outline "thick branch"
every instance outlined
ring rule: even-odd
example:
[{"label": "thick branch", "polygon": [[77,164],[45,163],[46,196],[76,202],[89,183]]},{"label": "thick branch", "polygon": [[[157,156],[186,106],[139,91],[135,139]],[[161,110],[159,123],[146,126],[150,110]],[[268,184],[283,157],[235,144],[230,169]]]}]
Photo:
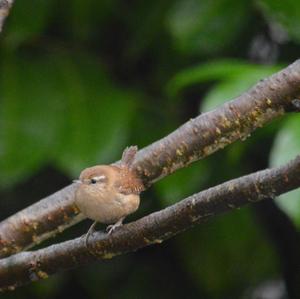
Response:
[{"label": "thick branch", "polygon": [[[292,101],[300,95],[300,59],[282,71],[258,83],[251,89],[237,98],[210,112],[201,115],[191,120],[166,137],[139,151],[134,162],[133,169],[143,181],[145,185],[149,185],[161,178],[197,160],[205,157],[239,139],[246,139],[252,131],[267,124],[272,120],[282,115],[292,107]],[[56,227],[64,228],[78,222],[78,212],[74,205],[72,187],[67,187],[38,203],[14,215],[0,223],[0,257],[4,257],[34,245],[39,241],[54,235],[57,231]]]},{"label": "thick branch", "polygon": [[0,32],[2,32],[3,27],[5,20],[8,15],[13,4],[14,0],[0,0]]},{"label": "thick branch", "polygon": [[[0,255],[3,256],[9,255],[13,252],[18,252],[26,248],[32,244],[38,244],[42,241],[62,231],[69,226],[75,224],[84,218],[74,203],[74,197],[76,184],[73,184],[60,191],[42,200],[0,223]],[[50,231],[50,235],[48,235],[48,231]],[[59,211],[57,210],[59,206]]]},{"label": "thick branch", "polygon": [[189,197],[174,205],[124,226],[109,236],[100,232],[94,233],[89,240],[90,248],[86,249],[85,238],[78,238],[32,252],[23,252],[4,259],[0,260],[0,290],[12,289],[35,280],[43,279],[59,271],[84,264],[96,259],[96,255],[100,259],[109,259],[117,255],[127,253],[152,244],[159,243],[198,223],[217,215],[242,206],[246,204],[263,200],[287,192],[300,186],[300,156],[281,167],[261,171],[222,184]]}]

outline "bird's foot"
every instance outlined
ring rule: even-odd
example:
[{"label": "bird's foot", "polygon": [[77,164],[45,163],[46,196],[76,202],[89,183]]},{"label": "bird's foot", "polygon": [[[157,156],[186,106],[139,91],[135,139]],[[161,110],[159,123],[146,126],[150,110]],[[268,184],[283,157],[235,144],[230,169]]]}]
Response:
[{"label": "bird's foot", "polygon": [[123,221],[125,217],[123,218],[122,218],[116,222],[116,223],[112,225],[108,225],[106,229],[108,235],[110,235],[119,227],[123,225]]}]

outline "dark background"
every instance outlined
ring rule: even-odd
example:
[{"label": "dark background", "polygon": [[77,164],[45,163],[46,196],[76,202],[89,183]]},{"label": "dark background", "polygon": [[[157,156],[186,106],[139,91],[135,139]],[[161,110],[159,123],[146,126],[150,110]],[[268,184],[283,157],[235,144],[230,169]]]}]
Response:
[{"label": "dark background", "polygon": [[[239,0],[118,1],[114,0],[17,0],[0,37],[0,215],[2,219],[67,185],[86,167],[96,164],[109,163],[119,159],[126,145],[137,145],[141,148],[168,134],[184,122],[235,97],[259,80],[275,72],[298,58],[300,47],[300,2],[296,0],[283,1],[277,0],[245,1]],[[106,261],[71,270],[0,296],[4,298],[156,298],[241,298],[269,299],[300,298],[300,196],[297,190],[280,199],[271,199],[212,220],[161,244]],[[232,178],[287,161],[300,152],[300,118],[295,113],[256,131],[249,139],[234,144],[206,159],[198,162],[157,183],[142,195],[141,209],[126,221],[135,219],[174,203],[186,196]],[[87,220],[66,231],[55,239],[44,242],[42,246],[79,236],[87,231],[91,221]]]}]

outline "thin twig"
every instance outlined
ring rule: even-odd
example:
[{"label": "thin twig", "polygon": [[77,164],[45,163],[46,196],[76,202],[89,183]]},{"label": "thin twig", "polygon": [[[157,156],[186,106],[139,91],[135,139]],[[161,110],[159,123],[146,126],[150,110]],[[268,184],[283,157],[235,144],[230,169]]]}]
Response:
[{"label": "thin twig", "polygon": [[[195,161],[203,158],[239,139],[245,140],[251,132],[258,128],[263,126],[292,109],[292,101],[300,96],[300,59],[286,68],[270,77],[261,81],[248,91],[237,98],[225,104],[210,112],[201,115],[189,121],[169,135],[138,152],[132,168],[143,181],[146,186]],[[30,247],[45,239],[55,235],[59,226],[61,231],[66,227],[74,224],[82,218],[74,204],[74,188],[69,186],[33,205],[19,212],[0,223],[0,257],[4,257]]]},{"label": "thin twig", "polygon": [[281,167],[265,170],[232,180],[189,197],[176,204],[158,212],[156,212],[134,222],[125,225],[109,236],[100,232],[94,233],[89,240],[89,248],[87,248],[83,237],[50,246],[46,248],[31,252],[22,252],[4,259],[0,260],[0,291],[11,290],[32,281],[43,279],[59,271],[85,264],[96,259],[109,259],[115,256],[136,250],[149,245],[159,243],[187,229],[196,224],[222,213],[239,208],[249,203],[257,202],[269,198],[273,198],[278,195],[287,192],[300,186],[300,156]]}]

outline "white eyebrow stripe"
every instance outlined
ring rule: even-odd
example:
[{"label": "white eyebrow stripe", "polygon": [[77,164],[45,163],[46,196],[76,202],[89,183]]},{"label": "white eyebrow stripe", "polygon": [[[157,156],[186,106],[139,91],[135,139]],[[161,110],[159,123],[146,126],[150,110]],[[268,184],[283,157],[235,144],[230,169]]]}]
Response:
[{"label": "white eyebrow stripe", "polygon": [[100,181],[106,179],[106,176],[102,175],[100,176],[96,176],[91,178],[97,181]]}]

